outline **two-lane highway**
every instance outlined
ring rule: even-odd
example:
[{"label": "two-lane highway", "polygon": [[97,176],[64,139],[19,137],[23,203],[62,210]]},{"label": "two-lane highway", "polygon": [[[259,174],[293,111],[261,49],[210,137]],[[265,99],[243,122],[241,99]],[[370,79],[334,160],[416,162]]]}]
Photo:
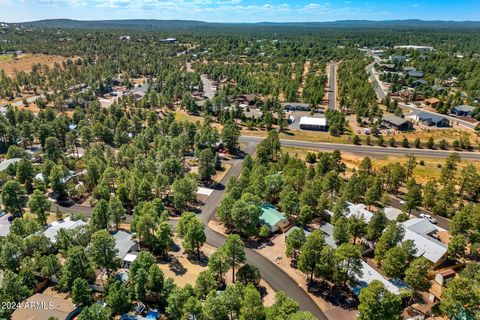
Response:
[{"label": "two-lane highway", "polygon": [[[458,152],[445,150],[408,148],[398,147],[382,147],[376,146],[358,145],[337,143],[315,142],[311,142],[296,140],[280,139],[282,146],[291,147],[308,148],[313,150],[326,151],[340,150],[340,151],[353,153],[367,156],[376,155],[382,156],[389,155],[397,155],[402,156],[411,154],[420,157],[445,158],[454,153],[458,153],[462,159],[469,160],[480,160],[480,152],[470,152],[466,151],[462,152]],[[258,143],[264,138],[253,136],[241,136],[240,141],[246,143]]]}]

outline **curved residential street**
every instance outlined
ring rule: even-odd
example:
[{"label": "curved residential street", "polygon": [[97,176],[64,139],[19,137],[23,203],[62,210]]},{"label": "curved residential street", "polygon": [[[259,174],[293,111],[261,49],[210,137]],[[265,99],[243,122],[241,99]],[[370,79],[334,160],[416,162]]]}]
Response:
[{"label": "curved residential street", "polygon": [[[304,289],[284,271],[269,260],[252,249],[246,248],[247,262],[259,268],[263,279],[276,291],[283,290],[293,299],[299,303],[301,310],[309,311],[319,319],[323,320],[327,319],[323,312]],[[452,151],[406,148],[396,148],[315,142],[288,140],[282,139],[281,143],[285,146],[309,148],[317,150],[330,151],[337,149],[341,151],[367,155],[377,154],[380,155],[402,155],[413,154],[417,156],[423,156],[444,158],[453,153]],[[206,226],[207,243],[215,247],[220,247],[225,243],[226,237],[214,231],[208,227],[208,223],[214,215],[216,209],[224,197],[226,184],[231,177],[236,177],[240,174],[243,161],[242,159],[227,160],[232,166],[216,188],[201,207],[201,212],[198,217]],[[68,207],[64,207],[54,203],[51,210],[56,212],[57,206],[62,212],[71,213],[81,213],[90,218],[94,209],[90,207],[75,205]],[[241,136],[240,141],[245,144],[244,151],[247,154],[253,154],[258,144],[264,138],[251,136]],[[464,159],[471,159],[480,160],[480,153],[466,152],[462,152],[460,156]],[[448,229],[449,225],[449,221],[437,216],[442,227]],[[391,200],[394,207],[401,208],[402,206],[398,200]],[[174,228],[179,220],[171,220],[172,225]],[[131,214],[126,216],[127,223],[131,221]],[[414,214],[420,214],[416,210]]]}]

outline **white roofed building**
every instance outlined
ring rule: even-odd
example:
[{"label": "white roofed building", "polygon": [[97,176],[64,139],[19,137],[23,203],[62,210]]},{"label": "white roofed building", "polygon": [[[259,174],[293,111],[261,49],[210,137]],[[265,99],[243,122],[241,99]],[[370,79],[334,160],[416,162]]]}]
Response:
[{"label": "white roofed building", "polygon": [[433,263],[434,268],[445,261],[447,253],[447,245],[436,239],[435,237],[440,229],[426,219],[420,218],[414,218],[401,223],[405,231],[405,233],[403,241],[408,240],[412,240],[414,243],[417,250],[416,255],[418,257],[422,256]]},{"label": "white roofed building", "polygon": [[373,216],[373,213],[367,209],[365,204],[354,204],[348,203],[348,206],[345,215],[348,218],[354,216],[358,218],[363,218],[363,219],[367,224]]},{"label": "white roofed building", "polygon": [[326,131],[327,129],[327,119],[325,118],[312,117],[306,116],[302,116],[300,119],[299,125],[300,129],[309,130],[313,130]]},{"label": "white roofed building", "polygon": [[58,221],[53,222],[44,232],[44,234],[53,244],[56,240],[56,237],[58,233],[61,229],[66,229],[68,230],[82,227],[86,225],[86,224],[87,223],[82,220],[78,220],[74,221],[70,220],[70,217],[68,217],[64,220],[60,222]]}]

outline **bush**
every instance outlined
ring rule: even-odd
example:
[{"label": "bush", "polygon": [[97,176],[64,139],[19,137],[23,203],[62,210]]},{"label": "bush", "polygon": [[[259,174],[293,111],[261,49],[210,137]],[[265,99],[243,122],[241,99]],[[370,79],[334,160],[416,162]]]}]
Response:
[{"label": "bush", "polygon": [[263,238],[265,238],[269,236],[270,232],[267,226],[266,225],[262,225],[259,231],[259,236]]},{"label": "bush", "polygon": [[420,160],[419,163],[420,166],[425,166],[425,164],[424,160]]}]

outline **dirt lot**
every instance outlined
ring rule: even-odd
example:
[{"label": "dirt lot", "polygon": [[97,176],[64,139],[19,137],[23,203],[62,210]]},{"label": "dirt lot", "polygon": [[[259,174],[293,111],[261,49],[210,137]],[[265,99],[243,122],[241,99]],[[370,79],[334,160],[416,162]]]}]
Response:
[{"label": "dirt lot", "polygon": [[0,62],[0,69],[5,71],[8,76],[15,76],[17,73],[22,71],[27,72],[31,72],[33,64],[38,64],[47,65],[51,68],[56,63],[61,63],[67,59],[67,58],[61,56],[51,55],[42,55],[38,54],[32,55],[27,54],[19,57],[15,60],[11,59],[7,59]]},{"label": "dirt lot", "polygon": [[[199,262],[193,259],[189,259],[187,258],[181,245],[182,239],[174,238],[175,243],[179,245],[179,250],[170,254],[174,257],[171,262],[160,263],[159,266],[166,278],[173,278],[176,285],[182,287],[187,284],[194,285],[199,273],[207,269],[207,261],[206,259]],[[263,287],[266,294],[263,298],[265,304],[269,306],[274,303],[275,291],[262,279],[259,286]],[[202,253],[206,256],[210,256],[216,249],[206,243],[202,248]],[[231,272],[227,273],[226,282],[231,284]]]}]

